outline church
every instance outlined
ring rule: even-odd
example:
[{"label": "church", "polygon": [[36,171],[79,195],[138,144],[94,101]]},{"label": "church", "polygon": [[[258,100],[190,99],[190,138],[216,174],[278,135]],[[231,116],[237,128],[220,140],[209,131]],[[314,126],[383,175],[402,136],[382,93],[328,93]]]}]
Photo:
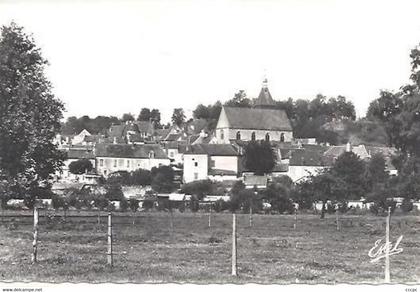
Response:
[{"label": "church", "polygon": [[242,107],[233,107],[223,106],[219,118],[216,128],[216,139],[218,144],[228,144],[234,141],[245,141],[260,140],[284,142],[291,142],[293,139],[293,130],[289,119],[285,111],[280,109],[275,108],[276,104],[271,95],[267,85],[267,79],[264,79],[260,93],[252,108]]}]

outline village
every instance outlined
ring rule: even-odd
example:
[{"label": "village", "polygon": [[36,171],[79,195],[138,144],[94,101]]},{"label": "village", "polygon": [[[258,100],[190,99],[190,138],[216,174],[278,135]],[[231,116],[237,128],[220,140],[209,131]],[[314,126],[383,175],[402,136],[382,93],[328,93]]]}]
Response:
[{"label": "village", "polygon": [[[219,115],[215,129],[209,132],[208,123],[203,119],[192,119],[181,126],[174,124],[167,128],[155,129],[153,121],[129,121],[116,125],[112,125],[104,135],[91,134],[85,128],[77,135],[57,135],[54,142],[67,155],[62,170],[56,173],[52,190],[62,194],[68,193],[65,189],[84,188],[106,191],[99,187],[100,181],[111,177],[120,177],[141,169],[149,171],[164,166],[172,168],[178,188],[160,193],[153,190],[150,185],[122,185],[121,189],[126,199],[144,201],[147,194],[153,194],[157,203],[158,198],[173,201],[189,201],[191,196],[199,193],[183,193],[180,185],[208,181],[221,183],[225,189],[222,193],[212,194],[210,190],[199,198],[207,202],[222,200],[230,201],[229,192],[237,181],[242,182],[246,189],[265,190],[271,181],[281,177],[288,177],[296,184],[331,167],[340,155],[346,152],[352,152],[365,162],[369,161],[373,155],[381,154],[385,160],[386,172],[391,176],[397,176],[398,172],[391,160],[398,153],[395,148],[385,146],[353,145],[349,142],[343,145],[329,145],[329,143],[318,143],[315,138],[294,138],[291,123],[285,111],[277,108],[265,78],[262,84],[261,90],[252,107],[243,107],[223,106]],[[262,140],[269,143],[276,157],[275,164],[270,171],[262,175],[256,175],[254,171],[246,168],[244,150],[248,143]],[[362,198],[347,201],[348,206],[367,210],[374,203]],[[83,165],[83,161],[91,166],[71,172],[71,163],[79,163]],[[322,205],[320,201],[312,207],[321,211]],[[403,198],[395,197],[397,204],[401,205]],[[414,202],[414,206],[418,206],[419,202]],[[115,204],[120,208],[117,200]]]},{"label": "village", "polygon": [[[0,188],[0,289],[17,292],[16,283],[43,283],[51,285],[108,284],[279,284],[419,284],[420,270],[420,48],[414,29],[418,23],[413,3],[389,6],[388,14],[378,15],[378,5],[352,4],[348,7],[319,1],[322,10],[310,3],[287,1],[223,1],[126,1],[38,3],[0,3]],[[355,25],[355,15],[346,8],[370,12],[363,25]],[[396,12],[405,16],[396,21],[389,26]]]}]

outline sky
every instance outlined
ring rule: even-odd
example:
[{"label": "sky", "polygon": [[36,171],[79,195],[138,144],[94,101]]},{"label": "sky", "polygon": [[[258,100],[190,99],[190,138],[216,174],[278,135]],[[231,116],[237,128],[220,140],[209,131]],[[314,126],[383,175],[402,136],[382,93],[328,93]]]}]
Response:
[{"label": "sky", "polygon": [[159,108],[164,121],[169,121],[173,108],[183,107],[189,116],[198,103],[211,104],[218,100],[225,101],[233,97],[234,93],[243,88],[251,99],[259,94],[263,78],[267,77],[269,89],[276,100],[285,100],[289,97],[310,99],[320,93],[328,97],[343,95],[354,103],[358,116],[364,116],[370,102],[379,96],[380,90],[398,90],[400,86],[409,82],[410,68],[410,50],[420,43],[420,1],[352,0],[296,0],[188,1],[184,0],[156,1],[98,1],[0,0],[0,25],[7,25],[13,20],[31,33],[49,64],[47,74],[53,85],[54,94],[66,104],[65,117],[86,115],[111,115],[120,116],[127,111],[137,116],[142,107]]}]

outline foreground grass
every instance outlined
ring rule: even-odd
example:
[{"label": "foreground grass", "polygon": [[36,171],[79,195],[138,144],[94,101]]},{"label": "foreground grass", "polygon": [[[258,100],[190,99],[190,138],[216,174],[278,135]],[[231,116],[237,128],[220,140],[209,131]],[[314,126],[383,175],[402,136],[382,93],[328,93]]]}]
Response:
[{"label": "foreground grass", "polygon": [[[231,214],[212,214],[212,228],[208,228],[208,214],[174,213],[172,230],[169,213],[138,213],[133,226],[131,218],[114,218],[114,266],[111,270],[106,264],[107,239],[105,217],[98,226],[95,217],[68,218],[66,223],[47,223],[43,217],[40,221],[38,263],[33,266],[30,262],[32,247],[32,226],[17,219],[16,224],[5,223],[0,228],[0,281],[90,282],[134,282],[138,283],[159,282],[217,283],[380,283],[383,279],[384,260],[371,264],[367,253],[377,239],[385,237],[384,217],[362,216],[343,216],[341,230],[337,232],[334,215],[321,221],[317,215],[300,215],[297,228],[293,230],[294,216],[280,215],[253,215],[253,226],[249,227],[248,215],[238,215],[238,277],[231,277]],[[420,219],[415,216],[394,216],[392,220],[391,241],[395,242],[399,235],[405,235],[400,245],[404,249],[402,253],[391,257],[391,280],[395,283],[420,283]]]}]

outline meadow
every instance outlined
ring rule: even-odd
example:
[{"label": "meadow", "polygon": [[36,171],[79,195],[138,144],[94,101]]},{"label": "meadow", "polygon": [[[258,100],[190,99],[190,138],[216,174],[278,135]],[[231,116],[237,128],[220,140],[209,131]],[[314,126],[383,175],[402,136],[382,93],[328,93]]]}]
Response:
[{"label": "meadow", "polygon": [[[328,215],[322,221],[317,214],[299,214],[296,229],[292,226],[295,222],[293,215],[253,215],[252,227],[249,223],[249,214],[237,214],[237,254],[238,276],[231,276],[232,213],[212,213],[210,228],[208,213],[135,212],[134,217],[128,213],[113,213],[113,233],[114,267],[107,266],[107,217],[102,215],[99,224],[96,212],[69,212],[65,221],[57,214],[53,217],[41,212],[39,230],[38,263],[31,264],[33,230],[31,214],[27,213],[8,211],[0,221],[0,281],[81,282],[97,283],[102,282],[165,283],[274,283],[278,284],[301,283],[382,283],[384,276],[384,260],[371,264],[368,252],[378,239],[385,237],[385,218],[368,215],[340,215],[340,230],[336,229],[335,215]],[[395,242],[399,236],[404,235],[399,247],[404,249],[402,253],[390,257],[392,283],[420,283],[420,217],[409,215],[396,215],[391,218],[391,241]]]}]

